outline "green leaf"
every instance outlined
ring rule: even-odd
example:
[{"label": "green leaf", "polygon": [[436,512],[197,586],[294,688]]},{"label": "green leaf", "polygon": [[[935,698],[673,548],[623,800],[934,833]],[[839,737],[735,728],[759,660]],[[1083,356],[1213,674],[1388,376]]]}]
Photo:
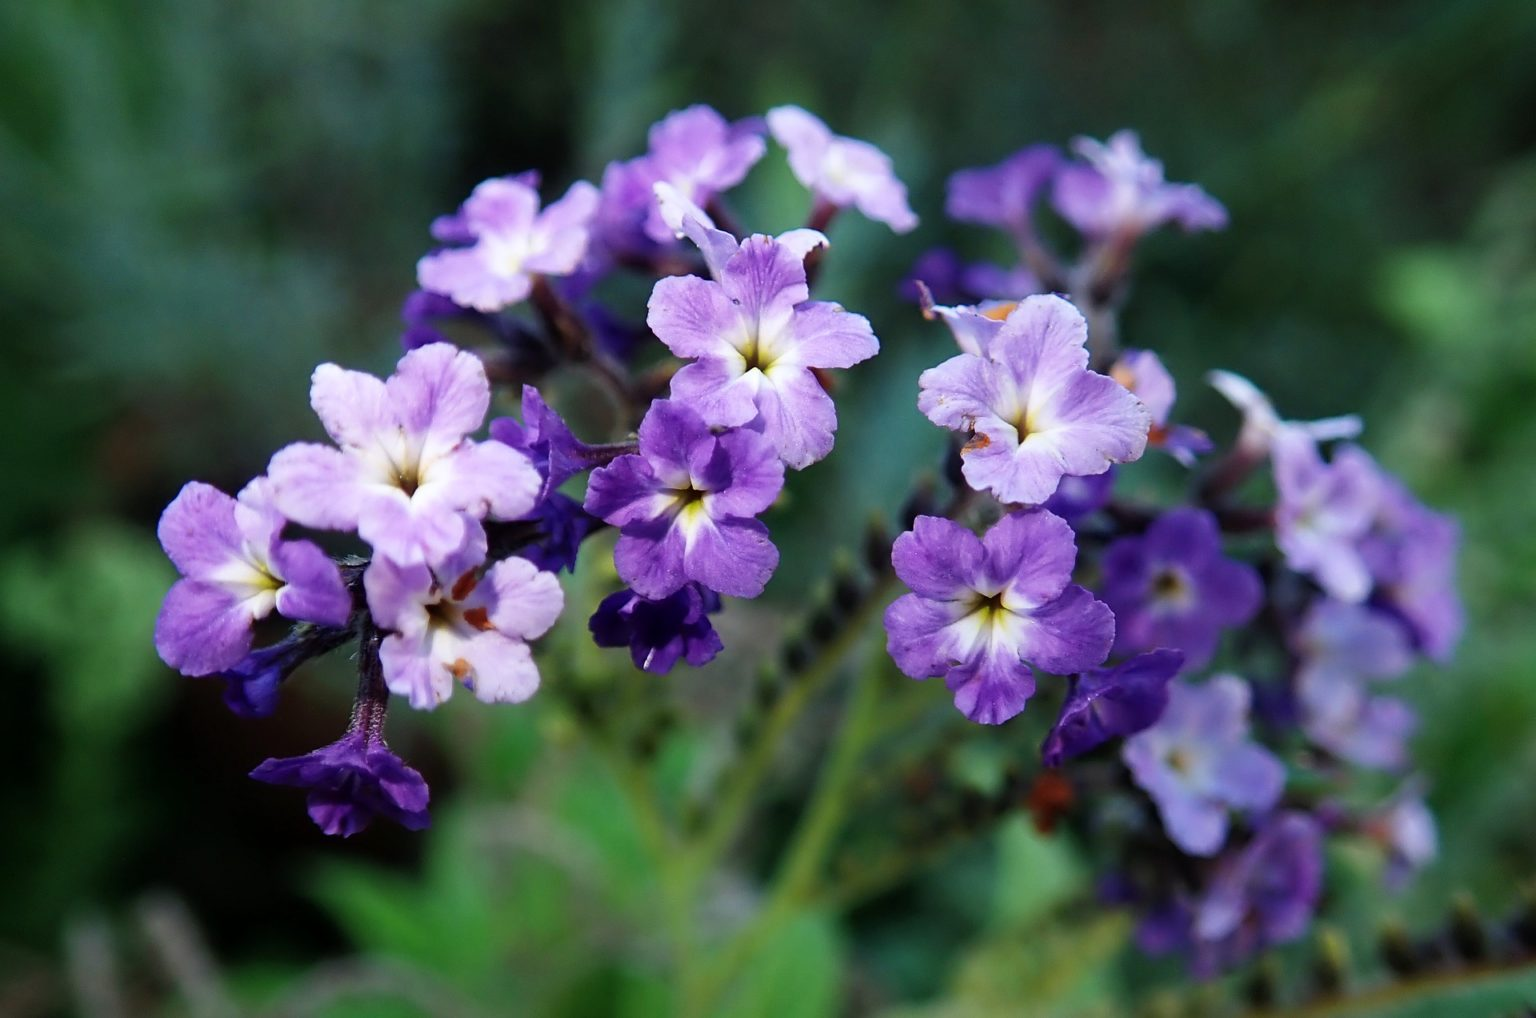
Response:
[{"label": "green leaf", "polygon": [[723,1018],[820,1018],[838,1013],[844,950],[842,939],[831,915],[821,911],[808,911],[796,915],[781,925],[749,962],[747,970],[729,1000],[718,1013]]}]

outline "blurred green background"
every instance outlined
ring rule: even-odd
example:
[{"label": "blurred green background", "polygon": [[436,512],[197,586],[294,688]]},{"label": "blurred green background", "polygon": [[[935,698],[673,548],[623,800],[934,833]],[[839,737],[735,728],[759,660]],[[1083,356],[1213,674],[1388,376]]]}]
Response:
[{"label": "blurred green background", "polygon": [[[638,835],[609,774],[548,706],[489,711],[459,700],[430,717],[394,717],[391,742],[432,781],[436,827],[424,837],[381,827],[344,843],[321,837],[294,793],[246,781],[252,765],[330,742],[344,724],[350,687],[344,661],[303,675],[273,719],[245,722],[224,712],[216,684],[178,678],[153,656],[151,623],[172,573],[152,538],[157,513],[189,477],[237,490],[282,442],[319,434],[306,404],[308,372],[322,359],[385,371],[398,354],[398,311],[434,215],[452,208],[482,177],[539,167],[550,192],[643,149],[646,127],[672,108],[706,101],[734,118],[793,101],[891,152],[925,225],[900,239],[853,216],[837,223],[822,293],[872,317],[884,355],[847,378],[837,453],[790,484],[790,503],[773,521],[786,563],[761,604],[731,606],[727,655],[701,675],[671,678],[700,734],[662,754],[663,779],[685,784],[724,743],[717,736],[760,656],[872,510],[891,510],[944,441],[914,410],[916,373],[947,354],[949,338],[897,298],[895,286],[920,250],[940,242],[999,257],[986,236],[942,221],[944,177],[1033,143],[1135,127],[1174,179],[1199,181],[1231,209],[1228,233],[1148,241],[1122,327],[1127,343],[1157,349],[1182,381],[1181,416],[1226,438],[1233,416],[1197,379],[1216,365],[1249,374],[1294,418],[1363,411],[1367,445],[1431,504],[1458,513],[1467,532],[1461,583],[1472,622],[1456,664],[1410,680],[1427,721],[1415,746],[1442,829],[1442,859],[1406,894],[1386,899],[1361,859],[1336,858],[1329,919],[1362,941],[1385,911],[1426,924],[1459,888],[1496,911],[1536,872],[1536,466],[1536,4],[1521,0],[1292,3],[1279,0],[1190,0],[1161,4],[784,0],[755,6],[649,0],[367,0],[44,0],[0,5],[0,455],[9,484],[0,504],[0,640],[9,692],[0,725],[0,1014],[122,1013],[229,1014],[234,1006],[310,1014],[667,1014],[670,1006]],[[1145,982],[1180,978],[1125,958],[1114,919],[1040,924],[1089,879],[1069,850],[1010,823],[920,875],[898,896],[840,918],[807,912],[764,949],[724,1014],[902,1014],[1117,1013]],[[773,148],[735,201],[753,227],[777,232],[802,218],[806,203]],[[579,616],[550,640],[546,684],[595,682],[624,663],[583,643]],[[771,814],[709,898],[726,925],[755,895],[752,845],[773,842]],[[1087,974],[1063,987],[1040,975],[1068,956]],[[658,682],[638,677],[610,709],[657,695]],[[1039,1011],[1013,1009],[1026,986]]]}]

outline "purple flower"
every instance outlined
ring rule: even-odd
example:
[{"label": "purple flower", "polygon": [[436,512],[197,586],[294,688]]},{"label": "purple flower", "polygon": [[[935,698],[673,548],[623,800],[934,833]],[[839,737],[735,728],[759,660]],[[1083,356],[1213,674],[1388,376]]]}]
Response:
[{"label": "purple flower", "polygon": [[1140,929],[1137,940],[1156,954],[1173,948],[1189,951],[1193,971],[1203,979],[1234,966],[1267,947],[1297,939],[1304,934],[1311,921],[1322,886],[1322,830],[1313,819],[1299,812],[1282,812],[1267,821],[1243,849],[1222,858],[1200,900],[1168,909]]},{"label": "purple flower", "polygon": [[293,444],[275,454],[269,469],[275,502],[284,515],[301,524],[322,529],[356,530],[379,554],[402,566],[418,565],[448,556],[481,531],[480,518],[518,519],[532,510],[543,480],[526,455],[500,442],[475,443],[465,436],[481,427],[490,401],[490,386],[480,359],[446,344],[436,344],[407,352],[388,381],[325,363],[314,371],[310,403],[339,449],[308,443]]},{"label": "purple flower", "polygon": [[718,595],[696,583],[689,583],[667,597],[657,600],[646,599],[627,588],[605,597],[589,621],[589,629],[599,647],[629,647],[635,667],[656,674],[667,674],[681,658],[695,668],[710,662],[724,646],[707,616],[722,607]]},{"label": "purple flower", "polygon": [[972,435],[962,452],[964,477],[973,488],[990,491],[1004,503],[1039,504],[1051,496],[1063,475],[1102,474],[1113,463],[1131,462],[1143,454],[1150,425],[1148,410],[1118,382],[1087,369],[1087,323],[1073,305],[1056,296],[1032,296],[1021,301],[980,355],[963,353],[921,374],[919,408],[935,424]]},{"label": "purple flower", "polygon": [[1224,207],[1197,185],[1166,183],[1162,163],[1146,156],[1134,131],[1121,130],[1105,144],[1086,138],[1076,138],[1073,148],[1087,163],[1063,166],[1054,178],[1053,203],[1060,214],[1083,234],[1096,239],[1115,237],[1135,238],[1166,223],[1175,222],[1187,231],[1222,229],[1229,221]]},{"label": "purple flower", "polygon": [[1198,686],[1176,681],[1169,686],[1169,704],[1157,724],[1127,740],[1121,753],[1136,783],[1154,799],[1169,838],[1188,855],[1213,856],[1227,838],[1229,807],[1261,813],[1276,805],[1285,783],[1285,768],[1275,756],[1249,739],[1250,687],[1237,676],[1219,675]]},{"label": "purple flower", "polygon": [[1039,278],[1023,265],[1005,267],[989,262],[976,262],[965,265],[961,275],[962,286],[968,291],[988,300],[1016,301],[1025,296],[1042,293],[1045,289]]},{"label": "purple flower", "polygon": [[1001,228],[1018,237],[1028,235],[1032,229],[1033,207],[1062,164],[1060,151],[1051,145],[1035,145],[1020,150],[995,166],[961,170],[950,176],[945,210],[952,219]]},{"label": "purple flower", "polygon": [[969,720],[998,725],[1021,712],[1036,686],[1031,666],[1060,675],[1080,672],[1102,663],[1113,640],[1114,620],[1108,608],[1070,580],[1076,556],[1074,536],[1068,523],[1042,509],[1004,516],[982,539],[951,520],[919,515],[912,530],[897,538],[891,560],[899,578],[913,591],[894,602],[885,613],[889,652],[902,672],[916,679],[944,676],[959,709]]},{"label": "purple flower", "polygon": [[1067,760],[1081,755],[1114,738],[1129,736],[1144,730],[1156,722],[1166,707],[1168,699],[1167,684],[1183,668],[1184,656],[1176,650],[1157,650],[1136,657],[1111,668],[1091,670],[1077,677],[1054,725],[1042,746],[1042,760],[1047,767],[1058,767]]},{"label": "purple flower", "polygon": [[1109,545],[1102,560],[1103,578],[1101,593],[1117,617],[1116,650],[1124,654],[1166,646],[1182,650],[1191,669],[1203,667],[1213,657],[1223,628],[1245,625],[1260,609],[1264,590],[1258,574],[1250,565],[1223,556],[1220,531],[1215,516],[1204,510],[1183,507],[1160,515],[1142,536],[1122,537]]},{"label": "purple flower", "polygon": [[766,116],[768,127],[776,140],[787,149],[790,168],[799,182],[814,192],[818,199],[839,208],[855,205],[870,219],[886,223],[897,233],[906,233],[916,227],[918,220],[908,205],[906,188],[895,176],[890,158],[868,142],[834,135],[823,121],[800,107],[787,105],[771,109]]},{"label": "purple flower", "polygon": [[1327,594],[1344,601],[1361,602],[1370,592],[1373,581],[1359,545],[1376,516],[1380,496],[1379,471],[1371,457],[1358,447],[1344,446],[1337,450],[1331,462],[1324,462],[1313,438],[1298,429],[1284,428],[1274,438],[1271,451],[1278,497],[1275,513],[1276,542],[1291,569],[1312,576]]},{"label": "purple flower", "polygon": [[1385,882],[1390,889],[1400,889],[1416,873],[1435,859],[1438,853],[1437,825],[1423,798],[1422,781],[1408,780],[1382,805],[1363,818],[1360,826],[1363,833],[1377,843],[1386,853]]},{"label": "purple flower", "polygon": [[233,668],[251,649],[253,623],[276,610],[286,617],[335,626],[346,624],[353,603],[334,562],[312,542],[281,540],[285,519],[273,505],[272,484],[265,478],[256,478],[235,499],[202,482],[188,482],[163,513],[157,530],[161,546],[183,576],[166,595],[156,624],[155,644],[165,663],[189,676],[203,676]]},{"label": "purple flower", "polygon": [[621,530],[613,557],[620,577],[643,597],[662,600],[692,581],[730,596],[754,597],[761,593],[779,559],[765,526],[753,517],[771,506],[783,484],[783,466],[770,443],[761,435],[740,428],[716,435],[693,409],[672,401],[655,401],[639,427],[639,454],[622,456],[591,474],[584,508]]},{"label": "purple flower", "polygon": [[562,198],[541,211],[536,187],[514,177],[488,179],[477,186],[458,214],[467,246],[437,251],[420,259],[416,273],[421,288],[450,297],[455,303],[484,312],[493,312],[524,300],[532,289],[534,275],[563,276],[576,270],[587,248],[589,223],[598,205],[598,190],[585,181],[575,182]]},{"label": "purple flower", "polygon": [[549,631],[563,608],[563,593],[554,575],[517,556],[501,560],[477,577],[486,550],[483,536],[436,565],[400,566],[386,559],[375,559],[363,577],[370,611],[380,626],[393,632],[381,642],[380,654],[384,681],[390,692],[406,698],[414,709],[431,709],[449,698],[458,680],[485,702],[522,702],[539,687],[539,674],[527,643]]},{"label": "purple flower", "polygon": [[1442,662],[1450,658],[1464,626],[1464,612],[1456,587],[1456,563],[1460,542],[1460,529],[1454,519],[1430,510],[1416,500],[1398,480],[1384,473],[1379,475],[1380,495],[1376,516],[1360,550],[1376,583],[1375,599],[1402,618],[1413,633],[1417,647],[1431,658]]},{"label": "purple flower", "polygon": [[1115,472],[1112,468],[1104,473],[1086,476],[1066,475],[1062,477],[1055,493],[1043,503],[1043,508],[1075,524],[1080,520],[1103,508],[1109,502],[1114,484]]},{"label": "purple flower", "polygon": [[676,356],[693,359],[672,377],[671,398],[696,410],[710,426],[747,427],[762,432],[790,467],[802,468],[823,458],[831,450],[837,423],[834,405],[815,374],[816,369],[846,368],[874,356],[880,347],[866,319],[829,302],[810,301],[804,263],[805,247],[821,236],[805,230],[778,239],[756,234],[734,250],[735,240],[690,216],[683,223],[700,241],[716,279],[677,275],[658,281],[650,298],[647,323]]},{"label": "purple flower", "polygon": [[488,427],[492,438],[522,452],[545,480],[539,496],[541,500],[559,488],[569,478],[589,468],[593,461],[593,449],[576,438],[560,415],[547,405],[537,388],[525,384],[522,391],[523,424],[511,417],[495,418]]},{"label": "purple flower", "polygon": [[939,319],[949,328],[960,350],[964,353],[984,358],[991,342],[1002,328],[1005,321],[1018,306],[1017,301],[998,301],[980,305],[947,306],[936,304],[926,286],[920,284],[919,301],[924,317],[930,320]]},{"label": "purple flower", "polygon": [[1216,370],[1207,373],[1206,381],[1241,412],[1243,419],[1237,442],[1238,449],[1257,459],[1267,455],[1275,438],[1282,430],[1303,433],[1318,442],[1358,437],[1363,424],[1357,415],[1347,415],[1306,422],[1282,420],[1266,395],[1247,379],[1232,372]]},{"label": "purple flower", "polygon": [[963,286],[962,277],[965,266],[957,253],[950,248],[937,247],[926,250],[917,258],[899,289],[900,297],[915,303],[931,305],[935,303],[964,303],[969,296]]},{"label": "purple flower", "polygon": [[1395,619],[1367,607],[1324,598],[1314,603],[1300,624],[1292,642],[1300,664],[1296,674],[1296,694],[1303,729],[1313,742],[1360,767],[1396,768],[1406,761],[1405,741],[1417,725],[1412,709],[1399,700],[1371,695],[1368,680],[1397,678],[1413,664],[1406,633]]},{"label": "purple flower", "polygon": [[268,783],[309,789],[308,813],[326,835],[349,837],[366,828],[375,817],[381,817],[414,831],[430,826],[428,811],[429,791],[420,774],[395,755],[378,735],[359,726],[333,744],[299,757],[266,760],[251,772],[251,778]]},{"label": "purple flower", "polygon": [[224,699],[227,707],[237,715],[245,717],[266,717],[275,711],[279,686],[303,663],[337,648],[355,639],[355,633],[351,629],[319,627],[301,624],[296,626],[281,640],[269,646],[252,650],[239,663],[213,676],[226,680]]},{"label": "purple flower", "polygon": [[1147,406],[1152,422],[1148,441],[1150,445],[1163,449],[1188,468],[1194,465],[1196,455],[1210,451],[1213,446],[1209,438],[1201,430],[1181,425],[1170,425],[1169,421],[1176,394],[1174,379],[1154,352],[1141,350],[1126,350],[1110,369],[1109,375],[1124,386]]}]

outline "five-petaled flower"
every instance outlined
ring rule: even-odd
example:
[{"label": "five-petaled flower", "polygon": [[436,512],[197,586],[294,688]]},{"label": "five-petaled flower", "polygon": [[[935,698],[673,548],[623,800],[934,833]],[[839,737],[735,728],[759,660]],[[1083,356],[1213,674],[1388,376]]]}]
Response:
[{"label": "five-petaled flower", "polygon": [[644,598],[665,599],[691,581],[728,596],[753,597],[759,595],[778,562],[778,553],[757,515],[770,507],[783,485],[783,467],[772,445],[756,431],[737,429],[716,435],[693,409],[672,401],[654,401],[638,431],[638,453],[622,456],[591,474],[585,505],[586,510],[620,529],[613,557],[619,576]]},{"label": "five-petaled flower", "polygon": [[1166,183],[1162,163],[1145,155],[1135,131],[1121,130],[1104,143],[1083,136],[1075,140],[1072,148],[1087,162],[1064,165],[1054,177],[1053,203],[1062,216],[1083,234],[1096,239],[1119,237],[1133,239],[1170,221],[1189,231],[1221,229],[1229,222],[1225,208],[1197,185]]},{"label": "five-petaled flower", "polygon": [[943,676],[961,713],[981,724],[1000,724],[1022,711],[1036,684],[1031,666],[1060,675],[1079,672],[1102,663],[1114,639],[1114,620],[1108,608],[1070,580],[1077,550],[1072,530],[1064,520],[1038,508],[1005,516],[981,538],[951,520],[923,515],[895,543],[891,560],[899,578],[913,591],[894,602],[885,613],[889,652],[902,672],[916,679]]},{"label": "five-petaled flower", "polygon": [[535,275],[560,276],[572,273],[581,262],[588,244],[588,225],[598,204],[598,190],[584,180],[574,183],[562,198],[540,211],[537,188],[519,177],[488,179],[477,186],[455,218],[470,246],[446,248],[424,256],[417,265],[418,282],[423,289],[448,296],[459,305],[483,312],[493,312],[524,300],[531,292]]},{"label": "five-petaled flower", "polygon": [[813,191],[818,200],[838,208],[854,205],[870,219],[886,223],[897,233],[906,233],[916,227],[918,220],[908,204],[906,188],[895,176],[890,158],[878,148],[865,141],[834,135],[821,119],[797,106],[788,105],[772,108],[766,116],[768,127],[776,140],[787,149],[789,165],[798,181]]},{"label": "five-petaled flower", "polygon": [[168,591],[154,630],[157,650],[168,665],[190,676],[210,675],[236,667],[251,649],[253,623],[276,610],[287,618],[337,626],[347,623],[353,603],[334,562],[311,542],[281,540],[285,519],[273,505],[271,483],[258,477],[233,498],[206,483],[189,482],[165,510],[157,527],[160,543],[183,577]]},{"label": "five-petaled flower", "polygon": [[1020,241],[1031,236],[1034,204],[1054,178],[1064,161],[1056,146],[1041,144],[1026,147],[993,166],[960,170],[950,176],[947,187],[946,212],[952,219],[1003,229]]},{"label": "five-petaled flower", "polygon": [[1142,456],[1151,422],[1147,408],[1118,382],[1088,369],[1087,322],[1072,304],[1057,296],[1032,296],[1022,300],[978,354],[962,353],[921,374],[919,408],[935,424],[971,435],[962,452],[964,477],[973,488],[990,491],[1004,503],[1040,504],[1050,497],[1064,475],[1093,475]]},{"label": "five-petaled flower", "polygon": [[1380,496],[1379,470],[1369,455],[1354,445],[1337,448],[1331,462],[1324,461],[1313,437],[1298,429],[1283,427],[1273,440],[1271,452],[1278,498],[1275,513],[1275,539],[1290,569],[1312,576],[1328,595],[1344,601],[1359,602],[1369,595],[1373,581],[1360,545],[1376,516]]},{"label": "five-petaled flower", "polygon": [[482,533],[481,518],[518,519],[532,510],[544,480],[525,454],[501,442],[474,442],[465,436],[481,427],[489,405],[490,387],[480,358],[446,344],[434,344],[407,352],[388,381],[326,363],[315,369],[310,402],[339,449],[305,442],[291,445],[276,453],[269,468],[275,503],[284,515],[301,524],[322,529],[355,530],[382,556],[403,567],[439,561]]}]

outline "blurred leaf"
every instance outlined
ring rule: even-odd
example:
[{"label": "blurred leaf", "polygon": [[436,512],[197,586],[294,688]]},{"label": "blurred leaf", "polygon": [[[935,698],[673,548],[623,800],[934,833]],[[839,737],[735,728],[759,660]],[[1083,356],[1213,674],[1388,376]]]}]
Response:
[{"label": "blurred leaf", "polygon": [[998,865],[994,903],[996,924],[1003,927],[1024,927],[1042,920],[1053,911],[1080,895],[1087,885],[1088,875],[1080,859],[1064,836],[1041,836],[1023,816],[1012,816],[1000,826],[997,837]]},{"label": "blurred leaf", "polygon": [[841,937],[832,915],[819,911],[800,912],[779,927],[751,959],[747,969],[720,1013],[721,1018],[820,1018],[838,1013],[844,949]]}]

